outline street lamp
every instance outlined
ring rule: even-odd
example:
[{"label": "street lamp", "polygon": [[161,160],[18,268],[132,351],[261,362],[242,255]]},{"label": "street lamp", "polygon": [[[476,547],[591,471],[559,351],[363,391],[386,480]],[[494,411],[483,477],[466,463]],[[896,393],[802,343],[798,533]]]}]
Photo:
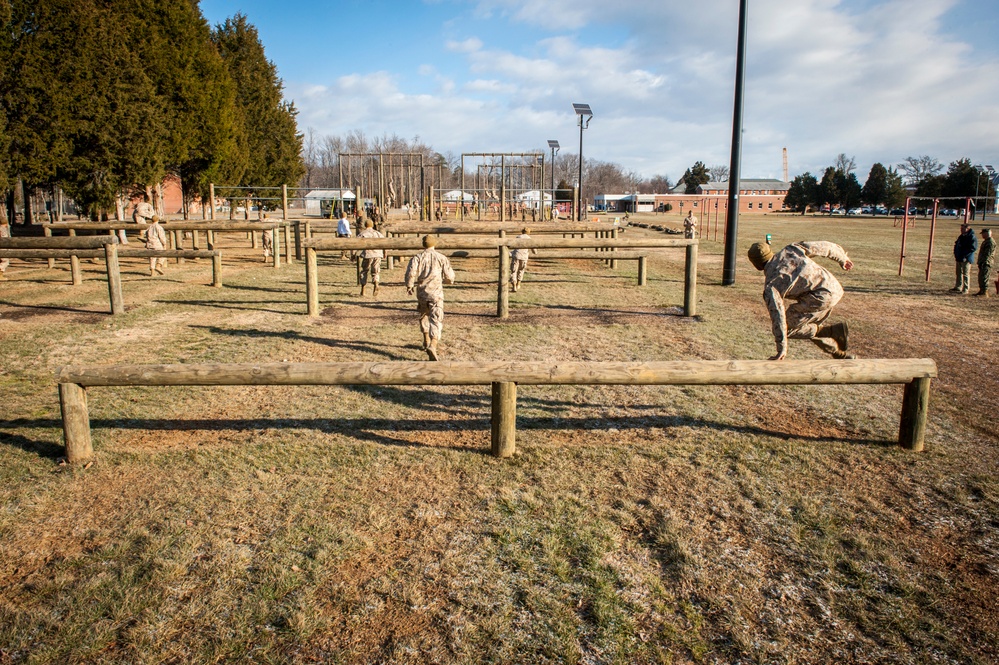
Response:
[{"label": "street lamp", "polygon": [[584,206],[582,185],[583,159],[582,144],[583,146],[583,131],[588,125],[593,116],[589,104],[573,103],[574,110],[578,117],[578,122],[580,129],[579,160],[578,187],[578,196],[577,221],[583,221],[584,218],[582,210]]},{"label": "street lamp", "polygon": [[977,216],[977,211],[979,203],[978,199],[979,197],[979,190],[980,178],[982,174],[983,170],[983,165],[977,165],[974,167],[977,173],[976,182],[976,191],[974,207],[975,207],[975,211],[972,217],[973,221]]},{"label": "street lamp", "polygon": [[[551,182],[552,202],[553,208],[555,204],[554,172],[555,156],[560,148],[559,142],[556,140],[548,140],[548,145],[551,150],[552,159],[551,160]],[[543,202],[543,196],[542,198],[542,204]]]},{"label": "street lamp", "polygon": [[989,176],[986,188],[985,205],[983,208],[983,214],[982,221],[985,223],[988,209],[989,193],[989,183],[995,184],[994,182],[996,173],[992,165],[985,165],[985,168],[989,175]]}]

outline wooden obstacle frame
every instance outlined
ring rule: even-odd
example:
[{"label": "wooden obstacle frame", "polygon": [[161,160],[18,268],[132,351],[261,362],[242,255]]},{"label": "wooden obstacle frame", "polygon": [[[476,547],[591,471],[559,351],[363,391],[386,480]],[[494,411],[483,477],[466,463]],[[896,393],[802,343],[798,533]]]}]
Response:
[{"label": "wooden obstacle frame", "polygon": [[[621,249],[648,249],[685,248],[684,301],[684,316],[692,317],[696,315],[696,277],[698,241],[690,239],[636,238],[626,239],[611,237],[585,238],[536,238],[522,239],[514,237],[445,237],[438,238],[436,249],[443,252],[455,250],[491,250],[498,253],[497,316],[503,319],[509,317],[509,293],[510,269],[509,250],[521,248],[525,249],[596,250],[588,258],[613,261],[613,251]],[[412,253],[423,249],[421,239],[409,237],[381,238],[312,238],[304,241],[305,252],[307,315],[315,317],[320,315],[318,281],[318,251],[357,251],[367,249],[393,250]],[[643,261],[639,260],[640,284],[643,280]],[[608,251],[607,256],[601,256],[600,251]]]},{"label": "wooden obstacle frame", "polygon": [[904,384],[898,444],[906,450],[921,451],[924,446],[931,378],[937,377],[937,367],[933,359],[863,359],[859,360],[701,360],[645,362],[589,362],[463,361],[443,362],[409,361],[307,363],[177,364],[108,366],[63,366],[57,372],[66,457],[70,463],[83,462],[93,457],[87,388],[101,386],[346,385],[490,385],[492,389],[491,416],[491,453],[505,459],[516,452],[516,405],[518,385],[788,385]]}]

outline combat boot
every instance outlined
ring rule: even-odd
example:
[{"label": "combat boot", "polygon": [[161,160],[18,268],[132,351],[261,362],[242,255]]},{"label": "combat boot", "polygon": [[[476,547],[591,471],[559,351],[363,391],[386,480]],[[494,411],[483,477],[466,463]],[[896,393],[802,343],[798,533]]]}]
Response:
[{"label": "combat boot", "polygon": [[856,359],[856,355],[843,351],[838,351],[832,354],[835,359]]},{"label": "combat boot", "polygon": [[832,338],[836,342],[841,352],[846,352],[848,349],[848,325],[844,321],[833,325],[821,327],[816,333],[816,337]]},{"label": "combat boot", "polygon": [[430,345],[431,342],[429,334],[429,333],[424,332],[426,333],[423,333],[423,347],[422,345],[423,350],[427,350]]},{"label": "combat boot", "polygon": [[360,296],[364,296],[366,287],[365,285],[362,285],[360,291]]},{"label": "combat boot", "polygon": [[433,361],[438,361],[437,339],[431,339],[426,349],[429,359]]},{"label": "combat boot", "polygon": [[379,290],[379,285],[376,281],[373,286],[373,296],[377,298]]}]

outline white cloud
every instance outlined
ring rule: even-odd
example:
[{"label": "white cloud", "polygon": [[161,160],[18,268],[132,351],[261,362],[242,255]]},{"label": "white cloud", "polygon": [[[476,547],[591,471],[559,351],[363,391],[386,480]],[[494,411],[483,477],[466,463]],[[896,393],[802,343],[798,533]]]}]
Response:
[{"label": "white cloud", "polygon": [[[737,4],[727,0],[703,0],[696,7],[652,0],[630,1],[610,9],[603,0],[469,0],[481,17],[488,14],[496,31],[461,40],[442,41],[443,63],[418,65],[416,78],[388,72],[354,73],[332,81],[315,81],[287,90],[300,109],[300,123],[322,133],[343,134],[355,128],[371,134],[418,135],[440,151],[515,151],[543,147],[550,137],[570,147],[578,133],[570,102],[589,102],[596,114],[585,136],[585,155],[646,174],[667,173],[674,179],[696,160],[727,164],[730,147],[734,83]],[[957,0],[756,0],[750,5],[742,173],[747,176],[780,175],[782,147],[789,149],[792,176],[805,170],[819,171],[842,152],[856,157],[861,180],[874,160],[893,165],[908,155],[930,154],[944,162],[966,156],[976,161],[999,158],[999,135],[992,128],[999,113],[999,61],[944,33],[941,21]],[[546,37],[523,44],[514,37],[528,25],[544,25]]]}]

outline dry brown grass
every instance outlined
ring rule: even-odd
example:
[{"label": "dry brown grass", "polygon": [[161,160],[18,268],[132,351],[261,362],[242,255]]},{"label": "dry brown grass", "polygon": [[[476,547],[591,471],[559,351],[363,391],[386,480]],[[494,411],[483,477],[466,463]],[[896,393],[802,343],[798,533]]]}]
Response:
[{"label": "dry brown grass", "polygon": [[[480,388],[280,387],[90,389],[96,463],[87,469],[59,466],[61,432],[52,371],[62,363],[421,359],[413,305],[391,270],[379,300],[357,298],[349,264],[324,257],[320,281],[324,315],[313,322],[306,318],[303,267],[267,268],[241,239],[226,246],[225,289],[208,288],[210,265],[189,262],[154,280],[144,275],[141,262],[125,262],[125,316],[110,317],[98,266],[85,264],[88,282],[74,290],[65,270],[15,264],[0,289],[0,662],[682,663],[993,662],[999,657],[996,523],[999,519],[995,420],[999,398],[989,343],[996,339],[999,301],[950,296],[949,247],[957,228],[940,228],[933,280],[922,281],[926,231],[912,232],[905,277],[897,277],[899,232],[887,221],[743,216],[743,243],[772,232],[776,242],[828,238],[847,247],[858,268],[842,277],[847,293],[837,315],[850,321],[853,344],[862,357],[935,357],[941,371],[931,398],[927,451],[913,455],[895,447],[901,396],[898,386],[784,387],[520,387],[517,456],[505,462],[489,457],[489,391]],[[592,262],[534,262],[505,322],[495,319],[494,266],[483,260],[457,263],[459,283],[449,291],[443,352],[448,359],[581,359],[765,358],[773,351],[757,273],[741,259],[737,285],[721,288],[721,245],[708,238],[700,249],[699,318],[682,318],[682,252],[651,260],[649,287],[636,289],[633,265],[614,271]],[[811,344],[794,342],[791,357],[819,357]]]}]

